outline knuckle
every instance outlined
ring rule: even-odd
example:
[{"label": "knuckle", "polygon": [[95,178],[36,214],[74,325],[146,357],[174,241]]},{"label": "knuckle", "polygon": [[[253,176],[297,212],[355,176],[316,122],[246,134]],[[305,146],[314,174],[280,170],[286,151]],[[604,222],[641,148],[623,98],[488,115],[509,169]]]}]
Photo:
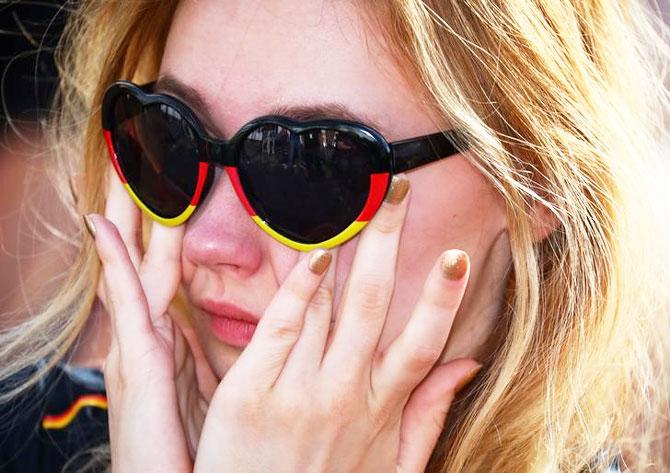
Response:
[{"label": "knuckle", "polygon": [[304,279],[293,278],[289,278],[286,282],[286,288],[289,294],[294,297],[301,301],[305,302],[309,302],[311,295],[309,290],[306,286]]},{"label": "knuckle", "polygon": [[299,337],[302,327],[302,325],[298,319],[285,317],[275,317],[270,323],[268,332],[271,338],[279,340],[294,341]]},{"label": "knuckle", "polygon": [[420,370],[424,370],[434,365],[441,356],[442,350],[439,348],[428,346],[415,346],[410,349],[409,354],[406,360],[406,370],[413,372]]},{"label": "knuckle", "polygon": [[453,298],[453,294],[439,288],[429,287],[423,290],[420,302],[430,311],[444,312],[446,310],[454,310],[457,306]]},{"label": "knuckle", "polygon": [[358,291],[360,306],[364,311],[373,312],[384,310],[392,292],[392,282],[378,278],[365,280],[358,285]]},{"label": "knuckle", "polygon": [[171,251],[166,251],[161,248],[159,249],[153,246],[149,245],[142,261],[142,265],[147,267],[147,268],[159,271],[164,271],[166,267],[170,268],[177,267],[181,262],[181,254]]},{"label": "knuckle", "polygon": [[400,230],[402,222],[402,214],[395,208],[391,210],[379,212],[371,222],[369,223],[373,230],[383,234],[390,234]]},{"label": "knuckle", "polygon": [[301,394],[295,391],[291,391],[283,394],[277,401],[277,405],[281,407],[274,413],[289,423],[294,422],[302,417],[305,418],[305,407],[306,403]]},{"label": "knuckle", "polygon": [[350,419],[354,417],[354,411],[355,409],[351,392],[347,393],[345,390],[337,389],[330,392],[323,400],[322,411],[324,415],[331,417],[335,415],[340,419]]},{"label": "knuckle", "polygon": [[321,409],[324,415],[332,417],[336,415],[338,419],[346,421],[354,419],[359,408],[359,394],[362,382],[354,379],[341,379],[337,384],[330,387],[326,392],[321,399]]},{"label": "knuckle", "polygon": [[310,305],[315,308],[329,307],[332,302],[333,296],[333,292],[331,288],[323,286],[319,286],[315,292],[310,302]]}]

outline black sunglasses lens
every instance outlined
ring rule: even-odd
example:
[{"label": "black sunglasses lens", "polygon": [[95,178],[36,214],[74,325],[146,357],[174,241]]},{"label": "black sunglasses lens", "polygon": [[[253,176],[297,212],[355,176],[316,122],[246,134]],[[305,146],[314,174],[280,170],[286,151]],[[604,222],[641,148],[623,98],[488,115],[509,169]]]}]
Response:
[{"label": "black sunglasses lens", "polygon": [[374,141],[365,139],[353,132],[328,129],[312,129],[296,133],[276,124],[268,124],[255,129],[243,140],[239,153],[239,177],[247,198],[256,212],[269,226],[283,235],[301,243],[318,243],[336,236],[354,222],[365,206],[370,190],[370,175],[374,172],[372,163],[380,152]]},{"label": "black sunglasses lens", "polygon": [[156,103],[143,105],[130,94],[123,94],[114,102],[113,111],[115,127],[112,131],[112,141],[119,165],[130,187],[146,207],[161,217],[169,219],[178,216],[187,209],[196,191],[199,167],[198,149],[194,131],[190,125],[176,109],[166,104]]}]

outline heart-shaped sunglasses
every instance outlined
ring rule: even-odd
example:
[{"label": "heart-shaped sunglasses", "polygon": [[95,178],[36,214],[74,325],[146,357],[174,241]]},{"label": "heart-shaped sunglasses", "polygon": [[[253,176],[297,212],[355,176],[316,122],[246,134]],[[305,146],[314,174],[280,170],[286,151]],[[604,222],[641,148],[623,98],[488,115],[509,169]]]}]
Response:
[{"label": "heart-shaped sunglasses", "polygon": [[388,190],[391,176],[459,153],[465,146],[464,135],[456,129],[390,143],[376,130],[363,124],[344,120],[299,121],[276,115],[263,116],[247,123],[229,140],[214,139],[205,133],[193,111],[177,98],[153,91],[154,82],[140,86],[127,81],[117,81],[106,90],[102,106],[102,126],[112,161],[119,177],[135,202],[154,219],[165,225],[178,225],[186,221],[210,190],[214,175],[214,164],[223,166],[240,201],[253,220],[272,237],[295,249],[306,251],[319,247],[328,248],[341,244],[359,233],[379,208]]}]

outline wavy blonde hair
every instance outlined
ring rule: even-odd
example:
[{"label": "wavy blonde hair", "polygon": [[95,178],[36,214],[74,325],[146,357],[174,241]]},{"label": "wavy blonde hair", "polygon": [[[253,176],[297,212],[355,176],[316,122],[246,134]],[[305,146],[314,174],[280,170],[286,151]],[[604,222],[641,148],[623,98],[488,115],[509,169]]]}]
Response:
[{"label": "wavy blonde hair", "polygon": [[[366,17],[384,32],[388,46],[409,78],[422,85],[427,102],[445,121],[468,130],[473,151],[472,162],[501,194],[507,205],[513,269],[500,322],[502,336],[478,385],[456,407],[431,459],[428,472],[554,472],[605,471],[612,458],[621,452],[632,471],[667,471],[668,395],[668,262],[662,245],[670,240],[665,214],[658,209],[668,203],[667,164],[661,159],[668,142],[666,123],[669,106],[666,71],[669,55],[667,32],[656,9],[632,0],[388,0],[363,4]],[[75,220],[81,212],[103,211],[107,163],[100,127],[99,105],[106,86],[119,77],[141,82],[155,79],[176,1],[119,2],[84,1],[73,13],[58,54],[62,84],[51,131],[57,160],[53,175]],[[0,335],[0,379],[4,379],[44,358],[50,360],[43,371],[66,355],[82,332],[94,301],[99,268],[91,243],[80,234],[69,236],[79,253],[63,289],[40,314]],[[540,209],[554,217],[558,227],[540,242],[532,231]],[[67,177],[84,171],[78,211],[67,190]],[[39,371],[32,379],[3,393],[5,401],[38,379]]]}]

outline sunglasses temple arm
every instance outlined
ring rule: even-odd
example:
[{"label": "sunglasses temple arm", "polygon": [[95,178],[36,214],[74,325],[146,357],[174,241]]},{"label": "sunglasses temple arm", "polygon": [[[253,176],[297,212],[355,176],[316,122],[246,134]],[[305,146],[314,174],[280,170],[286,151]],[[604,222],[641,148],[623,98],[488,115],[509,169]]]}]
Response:
[{"label": "sunglasses temple arm", "polygon": [[404,172],[458,153],[467,147],[465,137],[462,133],[457,130],[450,130],[448,131],[394,142],[390,144],[393,156],[393,173]]},{"label": "sunglasses temple arm", "polygon": [[146,83],[142,85],[137,86],[146,93],[152,93],[155,85],[156,83],[156,81],[151,81],[153,82]]}]

